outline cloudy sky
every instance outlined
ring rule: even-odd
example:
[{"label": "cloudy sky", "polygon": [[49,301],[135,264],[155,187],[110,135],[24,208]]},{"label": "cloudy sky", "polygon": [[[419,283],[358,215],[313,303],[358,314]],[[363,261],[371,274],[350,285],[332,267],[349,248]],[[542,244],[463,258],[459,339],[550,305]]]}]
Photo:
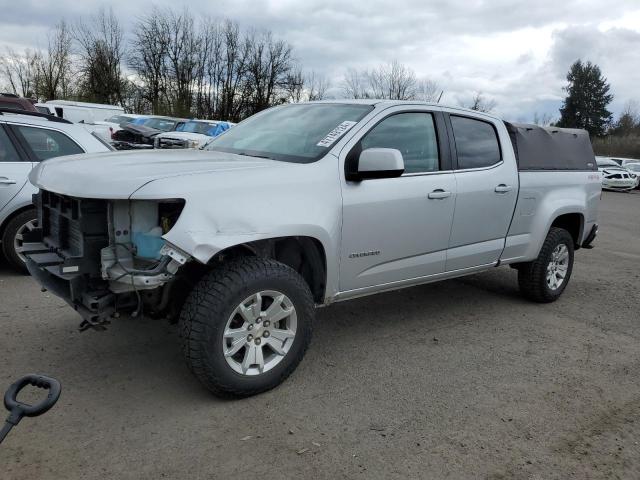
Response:
[{"label": "cloudy sky", "polygon": [[0,50],[9,47],[16,49],[43,47],[46,42],[47,31],[62,18],[71,20],[94,13],[102,6],[113,8],[129,33],[137,16],[155,7],[188,5],[193,14],[232,18],[243,26],[269,30],[292,44],[297,58],[304,68],[324,73],[337,88],[347,68],[366,68],[396,59],[412,68],[417,74],[437,81],[445,93],[441,102],[456,105],[468,103],[475,91],[497,102],[495,112],[510,120],[530,120],[534,112],[556,116],[563,97],[562,88],[569,65],[578,58],[598,63],[610,82],[615,99],[611,107],[617,114],[630,99],[640,100],[640,0],[391,0],[226,0],[182,2],[178,0],[111,0],[107,2],[84,0],[0,0]]}]

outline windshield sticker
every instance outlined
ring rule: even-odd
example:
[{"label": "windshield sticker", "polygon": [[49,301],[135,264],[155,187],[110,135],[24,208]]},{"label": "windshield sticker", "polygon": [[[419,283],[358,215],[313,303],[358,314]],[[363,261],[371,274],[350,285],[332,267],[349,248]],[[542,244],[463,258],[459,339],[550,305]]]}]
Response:
[{"label": "windshield sticker", "polygon": [[318,141],[317,146],[322,147],[328,147],[332,145],[336,140],[357,123],[358,122],[352,121],[344,121],[335,128],[325,137],[319,142]]}]

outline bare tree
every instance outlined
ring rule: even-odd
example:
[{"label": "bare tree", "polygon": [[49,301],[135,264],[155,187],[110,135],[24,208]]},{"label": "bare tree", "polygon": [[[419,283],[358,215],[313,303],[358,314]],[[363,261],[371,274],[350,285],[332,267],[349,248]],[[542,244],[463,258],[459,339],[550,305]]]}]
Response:
[{"label": "bare tree", "polygon": [[36,73],[37,67],[35,63],[37,57],[28,48],[22,56],[8,47],[6,56],[0,59],[0,68],[2,72],[9,84],[13,93],[25,97],[34,97],[36,94],[35,90],[36,84]]},{"label": "bare tree", "polygon": [[417,81],[416,92],[415,98],[422,101],[427,102],[437,103],[442,93],[441,89],[437,82],[427,78],[423,78]]},{"label": "bare tree", "polygon": [[466,108],[477,111],[487,113],[491,112],[496,106],[495,100],[488,100],[483,96],[482,92],[475,93],[471,103]]},{"label": "bare tree", "polygon": [[297,67],[290,71],[285,77],[283,84],[284,98],[285,96],[286,101],[297,103],[305,100],[305,79],[304,75],[299,67]]},{"label": "bare tree", "polygon": [[193,17],[187,8],[178,13],[171,11],[163,18],[166,24],[165,28],[169,39],[167,51],[170,90],[168,91],[170,95],[168,99],[173,106],[172,110],[175,115],[184,116],[190,116],[192,101],[192,89],[198,64],[197,57],[199,53],[200,39],[196,32]]},{"label": "bare tree", "polygon": [[346,98],[361,99],[371,98],[371,94],[369,91],[367,71],[361,72],[355,69],[351,68],[346,71],[343,81],[342,89]]},{"label": "bare tree", "polygon": [[545,127],[549,126],[553,123],[553,119],[552,115],[548,113],[544,113],[541,115],[538,114],[538,112],[534,112],[533,116],[533,120],[532,120],[534,124]]},{"label": "bare tree", "polygon": [[307,97],[309,101],[323,100],[327,97],[327,92],[330,88],[330,84],[328,80],[324,75],[316,73],[315,71],[311,71],[305,78],[305,84],[307,92]]},{"label": "bare tree", "polygon": [[71,75],[71,46],[72,42],[71,33],[68,26],[64,20],[55,26],[54,31],[49,33],[48,38],[48,46],[46,52],[42,53],[38,52],[35,54],[36,76],[36,90],[39,97],[45,100],[67,97],[70,93]]},{"label": "bare tree", "polygon": [[414,71],[395,60],[390,63],[385,65],[380,65],[376,68],[370,71],[367,75],[372,97],[377,98],[395,100],[410,100],[416,98],[417,88],[417,79]]},{"label": "bare tree", "polygon": [[73,29],[73,36],[78,47],[77,51],[79,59],[79,71],[81,75],[80,96],[86,99],[103,103],[112,103],[123,104],[123,98],[125,79],[123,78],[122,63],[125,56],[124,41],[124,33],[111,8],[107,11],[102,9],[86,23],[81,20],[76,23]]},{"label": "bare tree", "polygon": [[165,113],[162,103],[162,95],[166,88],[167,78],[167,70],[166,59],[169,40],[166,28],[167,21],[163,21],[161,12],[154,10],[149,15],[144,16],[135,24],[134,33],[128,60],[129,65],[141,82],[142,97],[150,104],[152,113],[156,114]]}]

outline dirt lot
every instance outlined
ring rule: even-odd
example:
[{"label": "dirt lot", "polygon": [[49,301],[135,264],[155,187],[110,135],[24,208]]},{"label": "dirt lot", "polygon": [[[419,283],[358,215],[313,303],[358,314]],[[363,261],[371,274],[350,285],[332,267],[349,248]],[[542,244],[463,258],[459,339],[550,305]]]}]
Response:
[{"label": "dirt lot", "polygon": [[491,479],[640,478],[640,194],[605,193],[601,210],[601,232],[594,249],[577,251],[573,280],[561,300],[548,306],[529,303],[518,296],[515,271],[507,268],[452,281],[352,301],[319,311],[313,345],[299,368],[284,385],[266,394],[240,401],[222,401],[210,396],[186,370],[179,350],[176,327],[161,321],[118,319],[106,333],[77,333],[78,317],[61,301],[41,291],[29,277],[16,276],[0,265],[0,385],[3,390],[17,376],[33,371],[51,374],[63,382],[61,401],[45,416],[23,420],[0,447],[0,478],[9,479],[303,478],[487,478]]}]

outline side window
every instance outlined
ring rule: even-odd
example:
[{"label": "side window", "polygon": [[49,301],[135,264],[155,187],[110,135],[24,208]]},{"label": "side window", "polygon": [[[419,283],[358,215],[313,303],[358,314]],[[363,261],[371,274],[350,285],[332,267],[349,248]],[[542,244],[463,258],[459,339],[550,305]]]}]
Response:
[{"label": "side window", "polygon": [[20,162],[21,160],[10,139],[4,129],[0,125],[0,163],[5,162]]},{"label": "side window", "polygon": [[15,126],[39,161],[42,161],[47,159],[65,155],[79,154],[84,152],[76,143],[63,133],[52,130],[33,127]]},{"label": "side window", "polygon": [[413,173],[437,171],[439,167],[439,161],[437,139],[433,116],[429,113],[410,112],[412,113],[399,113],[386,118],[374,127],[360,142],[362,150],[370,148],[391,148],[399,150],[403,156],[405,167],[405,173]]},{"label": "side window", "polygon": [[499,143],[495,129],[490,123],[479,120],[451,115],[450,117],[453,129],[457,153],[458,165],[458,169],[464,169],[488,167],[496,164],[501,161],[501,153]]}]

